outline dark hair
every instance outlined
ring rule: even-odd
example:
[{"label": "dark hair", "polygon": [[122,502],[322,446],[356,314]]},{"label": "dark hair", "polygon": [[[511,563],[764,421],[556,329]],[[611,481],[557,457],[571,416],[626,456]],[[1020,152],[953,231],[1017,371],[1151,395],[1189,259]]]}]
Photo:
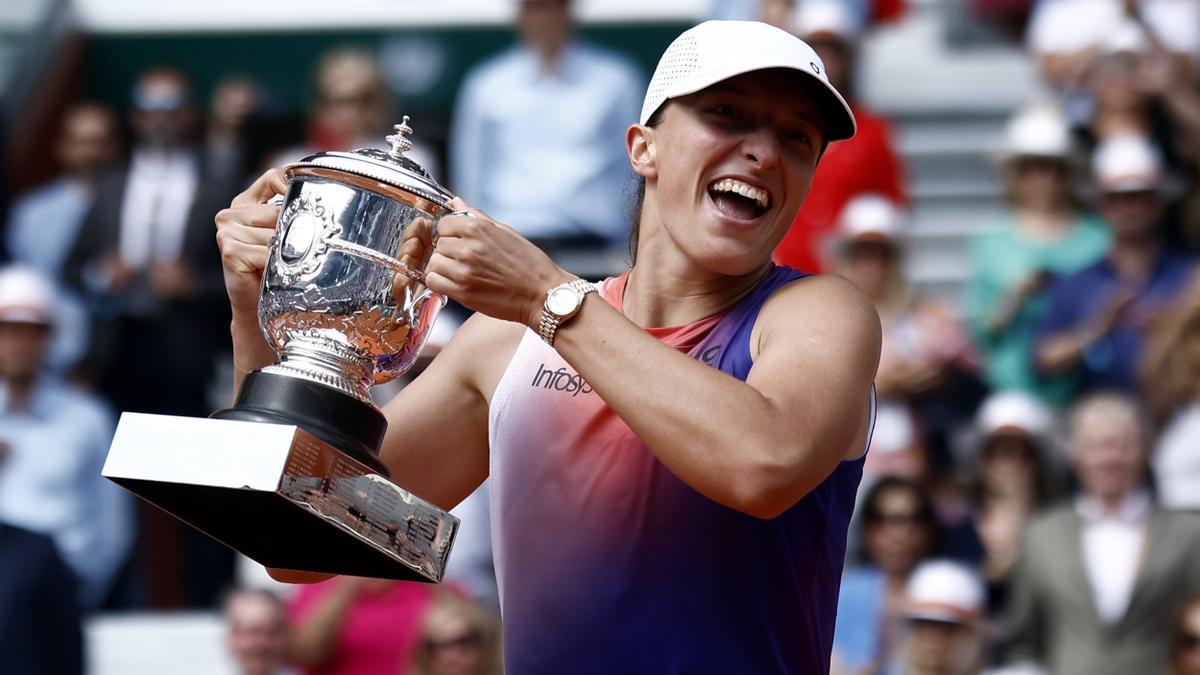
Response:
[{"label": "dark hair", "polygon": [[[640,221],[644,204],[645,196],[646,182],[644,177],[638,176],[633,189],[634,194],[629,233],[630,266],[636,263]],[[660,124],[668,101],[664,103],[650,115],[645,126],[655,128]]]}]

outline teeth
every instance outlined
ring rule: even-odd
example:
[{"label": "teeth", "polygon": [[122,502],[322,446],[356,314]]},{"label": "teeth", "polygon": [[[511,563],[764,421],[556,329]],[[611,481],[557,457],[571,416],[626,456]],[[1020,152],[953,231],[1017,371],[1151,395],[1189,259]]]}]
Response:
[{"label": "teeth", "polygon": [[762,208],[767,208],[769,204],[769,194],[764,190],[734,179],[727,178],[716,182],[709,188],[715,192],[734,193],[753,200]]}]

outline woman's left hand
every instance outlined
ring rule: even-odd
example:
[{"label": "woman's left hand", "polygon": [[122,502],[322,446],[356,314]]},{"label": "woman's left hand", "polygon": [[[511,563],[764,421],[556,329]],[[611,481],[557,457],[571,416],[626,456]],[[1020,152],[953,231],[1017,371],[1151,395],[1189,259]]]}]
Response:
[{"label": "woman's left hand", "polygon": [[495,221],[479,210],[470,208],[462,199],[456,198],[450,202],[450,208],[467,213],[443,216],[438,223],[435,250],[427,266],[426,285],[435,292],[448,296],[468,308],[499,319],[517,322],[536,328],[548,289],[575,278],[560,268],[542,251],[507,225]]}]

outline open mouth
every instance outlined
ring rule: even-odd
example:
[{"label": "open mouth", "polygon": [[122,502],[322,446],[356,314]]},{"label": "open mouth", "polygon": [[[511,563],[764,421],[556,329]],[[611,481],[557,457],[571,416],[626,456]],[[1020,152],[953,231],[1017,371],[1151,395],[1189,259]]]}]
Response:
[{"label": "open mouth", "polygon": [[732,178],[724,178],[713,182],[708,188],[709,195],[719,211],[730,217],[742,220],[753,220],[765,214],[770,205],[770,195],[766,190]]}]

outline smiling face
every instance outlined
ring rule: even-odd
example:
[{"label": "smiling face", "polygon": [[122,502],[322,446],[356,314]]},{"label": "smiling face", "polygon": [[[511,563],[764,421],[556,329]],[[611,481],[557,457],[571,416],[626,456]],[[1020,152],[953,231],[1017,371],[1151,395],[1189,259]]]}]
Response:
[{"label": "smiling face", "polygon": [[662,110],[662,120],[656,127],[632,126],[628,136],[630,155],[635,171],[646,179],[646,200],[642,216],[639,247],[670,245],[706,269],[722,274],[739,275],[751,273],[765,265],[806,197],[823,144],[824,116],[815,93],[794,74],[781,70],[765,70],[739,75],[692,94],[669,101]]}]

